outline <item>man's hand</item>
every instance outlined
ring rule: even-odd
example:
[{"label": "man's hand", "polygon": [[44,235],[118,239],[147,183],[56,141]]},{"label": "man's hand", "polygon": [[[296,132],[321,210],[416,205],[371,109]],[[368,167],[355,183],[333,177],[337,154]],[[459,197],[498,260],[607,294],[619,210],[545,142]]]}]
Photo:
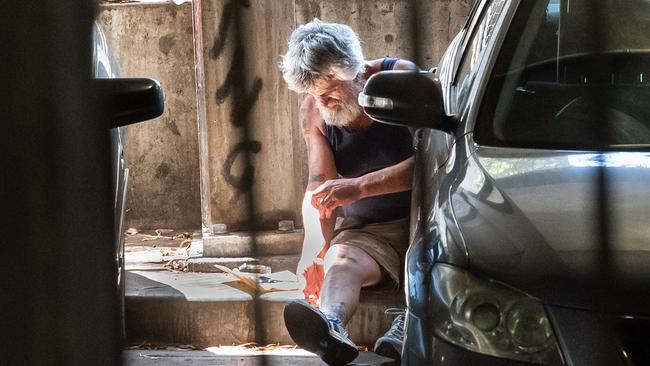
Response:
[{"label": "man's hand", "polygon": [[340,206],[354,202],[362,198],[362,192],[361,183],[359,178],[332,179],[325,182],[315,189],[311,198],[311,203],[319,212],[321,219],[327,219],[331,218],[334,211]]}]

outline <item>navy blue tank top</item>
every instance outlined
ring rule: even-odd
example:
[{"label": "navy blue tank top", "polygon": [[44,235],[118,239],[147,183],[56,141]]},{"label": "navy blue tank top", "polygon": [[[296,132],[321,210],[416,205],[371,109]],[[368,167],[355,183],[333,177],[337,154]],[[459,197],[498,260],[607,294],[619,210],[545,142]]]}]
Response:
[{"label": "navy blue tank top", "polygon": [[[354,178],[398,163],[408,158],[414,154],[411,135],[408,128],[373,122],[368,129],[360,132],[349,132],[344,128],[324,124],[325,131],[334,155],[337,171],[343,178]],[[355,217],[365,223],[372,223],[390,221],[408,217],[410,209],[411,191],[401,192],[365,198],[347,205],[342,206],[344,217]],[[391,70],[398,59],[393,58],[385,58],[381,65],[381,70]]]}]

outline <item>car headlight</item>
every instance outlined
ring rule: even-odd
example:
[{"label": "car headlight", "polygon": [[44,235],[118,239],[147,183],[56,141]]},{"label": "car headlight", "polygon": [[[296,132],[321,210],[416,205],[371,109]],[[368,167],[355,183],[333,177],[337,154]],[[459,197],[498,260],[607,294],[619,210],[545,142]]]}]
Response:
[{"label": "car headlight", "polygon": [[477,277],[459,268],[444,264],[436,264],[433,269],[433,329],[437,337],[468,350],[493,356],[548,365],[564,365],[560,351],[552,328],[543,306],[538,300],[501,284]]}]

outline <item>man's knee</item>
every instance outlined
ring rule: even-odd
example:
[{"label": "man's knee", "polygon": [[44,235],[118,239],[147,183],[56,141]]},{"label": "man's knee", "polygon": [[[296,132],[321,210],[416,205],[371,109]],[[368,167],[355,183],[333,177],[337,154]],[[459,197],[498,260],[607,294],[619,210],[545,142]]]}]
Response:
[{"label": "man's knee", "polygon": [[360,248],[342,244],[337,244],[330,247],[324,259],[325,269],[325,273],[333,269],[340,271],[350,272],[351,274],[355,273],[363,279],[365,286],[367,281],[375,282],[381,273],[380,268],[376,261]]},{"label": "man's knee", "polygon": [[337,244],[331,246],[327,252],[324,261],[326,267],[339,266],[351,266],[358,267],[362,265],[365,259],[362,254],[359,253],[360,249],[355,247],[350,246],[343,244]]}]

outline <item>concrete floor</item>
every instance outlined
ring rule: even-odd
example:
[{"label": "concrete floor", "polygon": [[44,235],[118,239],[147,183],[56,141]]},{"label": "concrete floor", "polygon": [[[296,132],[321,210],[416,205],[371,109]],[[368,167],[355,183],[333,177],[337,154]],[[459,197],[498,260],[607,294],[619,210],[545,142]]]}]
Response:
[{"label": "concrete floor", "polygon": [[[217,366],[319,366],[326,365],[315,355],[302,350],[283,350],[264,352],[259,352],[236,349],[236,347],[219,347],[221,348],[196,351],[184,350],[128,350],[123,352],[123,365],[128,366],[176,366],[180,365]],[[359,356],[351,365],[376,365],[388,366],[394,364],[393,360],[368,352],[362,352]]]}]

